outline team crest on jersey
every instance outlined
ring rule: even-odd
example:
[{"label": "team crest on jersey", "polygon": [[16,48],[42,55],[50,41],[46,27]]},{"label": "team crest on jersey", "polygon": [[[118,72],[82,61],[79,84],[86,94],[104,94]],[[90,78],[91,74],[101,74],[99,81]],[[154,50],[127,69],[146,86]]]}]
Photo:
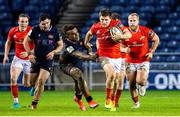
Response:
[{"label": "team crest on jersey", "polygon": [[53,39],[55,37],[52,35],[48,35],[49,40],[50,39]]},{"label": "team crest on jersey", "polygon": [[140,39],[141,41],[145,39],[145,36],[141,36]]},{"label": "team crest on jersey", "polygon": [[100,33],[99,29],[96,34],[99,35],[97,34],[101,34]]},{"label": "team crest on jersey", "polygon": [[17,38],[16,34],[15,36],[14,34],[13,38]]}]

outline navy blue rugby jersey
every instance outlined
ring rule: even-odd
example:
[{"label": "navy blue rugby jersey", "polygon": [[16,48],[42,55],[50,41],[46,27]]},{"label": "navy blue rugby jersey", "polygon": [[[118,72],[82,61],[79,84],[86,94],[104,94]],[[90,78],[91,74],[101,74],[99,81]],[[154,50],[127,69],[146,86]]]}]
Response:
[{"label": "navy blue rugby jersey", "polygon": [[60,62],[61,63],[66,63],[64,64],[69,63],[75,64],[73,65],[79,64],[83,61],[77,57],[72,55],[73,52],[76,51],[85,52],[86,50],[81,41],[73,42],[66,39],[64,41],[64,49],[62,55],[61,53],[61,58],[62,58]]},{"label": "navy blue rugby jersey", "polygon": [[55,49],[57,45],[57,42],[61,40],[62,38],[61,34],[60,34],[56,28],[51,26],[51,27],[48,31],[44,31],[40,30],[40,29],[39,25],[37,25],[33,27],[31,31],[30,31],[28,35],[30,38],[31,39],[33,40],[35,44],[35,48],[34,53],[35,51],[35,56],[40,59],[46,59],[46,56],[47,54]]}]

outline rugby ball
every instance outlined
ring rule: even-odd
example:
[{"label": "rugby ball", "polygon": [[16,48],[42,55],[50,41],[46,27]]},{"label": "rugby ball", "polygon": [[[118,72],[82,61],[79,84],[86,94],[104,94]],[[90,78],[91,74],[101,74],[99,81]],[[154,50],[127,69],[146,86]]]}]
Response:
[{"label": "rugby ball", "polygon": [[[116,26],[112,26],[114,27],[110,28],[110,33],[111,37],[114,37],[112,36],[119,34],[117,33],[123,34],[123,31],[119,28]],[[119,42],[113,38],[112,39],[116,42]]]}]

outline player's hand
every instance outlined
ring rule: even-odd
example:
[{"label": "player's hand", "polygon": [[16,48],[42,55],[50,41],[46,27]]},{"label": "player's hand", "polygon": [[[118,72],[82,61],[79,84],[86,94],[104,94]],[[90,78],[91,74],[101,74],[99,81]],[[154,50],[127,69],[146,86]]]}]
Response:
[{"label": "player's hand", "polygon": [[9,62],[9,60],[8,56],[4,56],[3,63],[4,66],[6,63],[7,62]]},{"label": "player's hand", "polygon": [[95,54],[91,51],[92,52],[88,52],[89,55],[93,55]]},{"label": "player's hand", "polygon": [[48,60],[52,60],[53,58],[55,53],[52,51],[53,52],[49,52],[46,56]]},{"label": "player's hand", "polygon": [[87,43],[86,45],[85,43],[85,46],[87,49],[92,47],[93,45],[91,43]]},{"label": "player's hand", "polygon": [[21,58],[25,58],[28,57],[28,53],[26,52],[21,52],[20,55]]},{"label": "player's hand", "polygon": [[33,55],[35,54],[30,54],[29,57],[30,62],[34,63],[35,65],[36,61],[35,58],[37,58]]},{"label": "player's hand", "polygon": [[92,53],[91,55],[90,53],[90,59],[94,61],[98,58],[98,55],[96,53]]},{"label": "player's hand", "polygon": [[84,46],[88,49],[88,53],[92,52],[92,46],[94,46],[90,43],[88,43]]},{"label": "player's hand", "polygon": [[153,54],[154,53],[150,52],[145,55],[148,60],[152,59],[153,55]]},{"label": "player's hand", "polygon": [[130,53],[131,50],[130,47],[123,47],[122,49],[121,47],[121,52],[123,52],[127,54]]},{"label": "player's hand", "polygon": [[127,54],[130,53],[131,50],[130,47],[126,47],[125,50],[126,55]]},{"label": "player's hand", "polygon": [[120,42],[122,38],[122,34],[118,33],[117,33],[113,35],[112,38],[114,41]]}]

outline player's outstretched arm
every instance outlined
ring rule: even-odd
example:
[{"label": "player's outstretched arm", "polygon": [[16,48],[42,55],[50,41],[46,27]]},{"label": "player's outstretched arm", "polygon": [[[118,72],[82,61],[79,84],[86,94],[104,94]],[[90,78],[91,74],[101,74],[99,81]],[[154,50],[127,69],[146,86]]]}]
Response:
[{"label": "player's outstretched arm", "polygon": [[49,60],[53,59],[54,55],[58,54],[62,49],[63,47],[63,41],[61,40],[57,42],[57,46],[56,49],[47,54],[47,59],[51,59]]},{"label": "player's outstretched arm", "polygon": [[77,57],[78,58],[82,60],[96,60],[97,56],[96,54],[91,54],[91,55],[83,53],[84,52],[77,51],[75,51],[71,53],[72,55]]},{"label": "player's outstretched arm", "polygon": [[29,42],[32,41],[29,37],[28,35],[27,35],[24,40],[23,43],[24,49],[25,47],[26,52],[28,52],[28,54],[32,54],[31,50],[29,46]]},{"label": "player's outstretched arm", "polygon": [[29,37],[28,35],[27,35],[24,40],[23,43],[23,45],[25,49],[29,56],[29,60],[33,63],[37,62],[35,61],[34,50],[31,50],[29,46],[29,42],[32,41]]},{"label": "player's outstretched arm", "polygon": [[90,44],[90,40],[92,39],[93,35],[91,31],[89,30],[86,34],[84,42],[84,46],[87,48],[89,53],[93,52],[92,51],[92,44]]},{"label": "player's outstretched arm", "polygon": [[57,46],[58,45],[54,51],[53,49],[54,54],[58,54],[63,48],[63,41],[61,40],[57,42]]}]

